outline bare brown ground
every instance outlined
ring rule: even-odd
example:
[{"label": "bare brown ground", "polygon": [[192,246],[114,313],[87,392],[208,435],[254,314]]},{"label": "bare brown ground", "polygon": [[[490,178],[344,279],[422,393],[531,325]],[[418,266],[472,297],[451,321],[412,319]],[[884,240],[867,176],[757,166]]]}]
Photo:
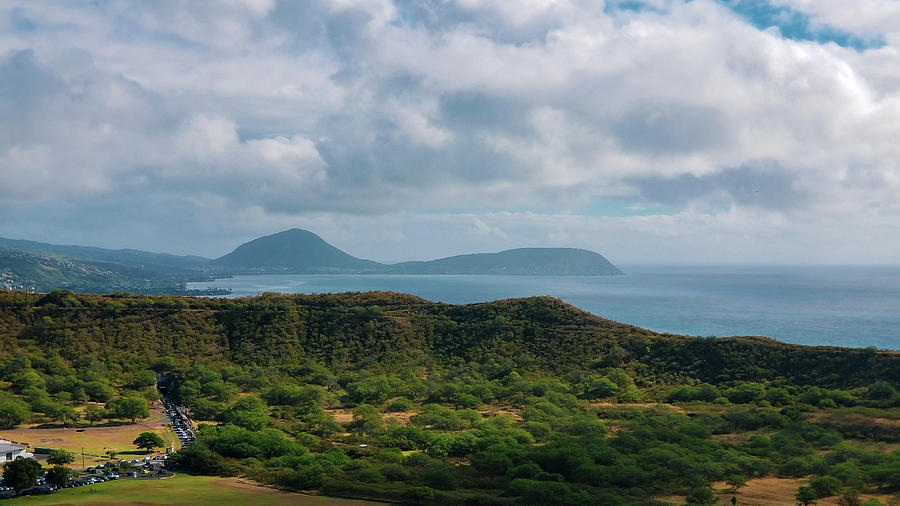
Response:
[{"label": "bare brown ground", "polygon": [[489,418],[504,415],[512,416],[517,421],[523,421],[523,419],[519,413],[515,408],[507,406],[489,406],[485,409],[476,410],[485,418]]},{"label": "bare brown ground", "polygon": [[353,416],[351,411],[343,409],[328,408],[323,410],[335,418],[334,419],[339,423],[348,423],[352,421]]},{"label": "bare brown ground", "polygon": [[[719,504],[730,505],[731,496],[737,497],[737,504],[744,506],[782,506],[795,504],[794,495],[799,487],[808,485],[808,479],[767,477],[748,480],[747,485],[739,489],[738,493],[732,493],[731,489],[725,482],[717,482],[713,484],[713,488],[719,496]],[[892,496],[881,494],[864,493],[859,496],[862,502],[875,497],[887,505]],[[817,506],[839,506],[838,497],[830,497],[817,500]],[[684,498],[679,496],[670,496],[659,499],[676,504],[684,504]]]},{"label": "bare brown ground", "polygon": [[601,402],[590,403],[591,407],[607,409],[626,409],[635,407],[643,409],[667,409],[679,413],[685,413],[685,411],[682,407],[667,403],[623,403]]},{"label": "bare brown ground", "polygon": [[893,442],[889,443],[885,442],[878,442],[859,440],[845,439],[843,443],[853,446],[859,446],[869,450],[885,453],[889,453],[900,449],[900,442]]},{"label": "bare brown ground", "polygon": [[[38,428],[35,424],[10,430],[0,431],[0,438],[28,444],[30,448],[38,447],[53,448],[65,448],[78,454],[78,460],[76,464],[80,465],[82,447],[87,455],[101,455],[108,449],[114,449],[120,452],[131,452],[138,453],[132,442],[140,432],[149,431],[159,433],[168,445],[179,447],[178,441],[165,422],[166,418],[159,403],[154,403],[151,408],[151,415],[148,419],[140,420],[135,424],[127,424],[115,426],[100,426],[79,428],[65,427]],[[105,461],[105,458],[94,458],[87,456],[84,462],[91,463]],[[140,452],[142,458],[144,453]]]}]

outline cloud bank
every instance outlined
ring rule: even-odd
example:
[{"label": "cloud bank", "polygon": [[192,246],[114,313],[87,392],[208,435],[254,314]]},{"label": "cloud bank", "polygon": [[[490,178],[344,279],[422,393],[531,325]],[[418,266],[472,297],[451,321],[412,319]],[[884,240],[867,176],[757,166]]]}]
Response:
[{"label": "cloud bank", "polygon": [[0,14],[0,208],[0,235],[116,247],[132,247],[219,256],[241,241],[292,226],[308,227],[355,254],[384,261],[536,245],[578,246],[597,250],[620,262],[897,262],[900,240],[900,12],[894,0],[871,0],[850,8],[845,2],[662,0],[635,2],[451,0],[365,0],[315,1],[235,0],[227,2],[8,2]]}]

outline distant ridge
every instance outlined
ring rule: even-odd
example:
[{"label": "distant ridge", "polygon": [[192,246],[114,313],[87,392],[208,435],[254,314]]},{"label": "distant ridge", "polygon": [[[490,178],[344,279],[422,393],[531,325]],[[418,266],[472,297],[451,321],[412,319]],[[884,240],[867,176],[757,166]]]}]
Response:
[{"label": "distant ridge", "polygon": [[384,264],[357,258],[329,244],[316,234],[305,230],[294,228],[289,230],[258,238],[241,245],[231,252],[213,261],[213,265],[221,267],[241,270],[293,272],[301,273],[330,272],[369,272],[384,269]]},{"label": "distant ridge", "polygon": [[599,254],[588,250],[571,248],[518,248],[495,253],[467,254],[423,262],[406,262],[389,266],[386,272],[394,274],[432,274],[483,275],[558,275],[562,276],[573,275],[619,275],[624,273]]},{"label": "distant ridge", "polygon": [[25,289],[45,291],[61,288],[94,293],[121,291],[148,293],[208,294],[218,295],[221,289],[186,290],[186,282],[200,282],[237,274],[322,273],[353,274],[492,275],[538,275],[583,276],[615,275],[623,273],[601,255],[588,250],[571,248],[521,248],[492,253],[467,254],[427,261],[412,261],[389,265],[355,257],[329,244],[313,232],[294,228],[245,242],[231,252],[215,260],[194,256],[183,256],[126,249],[115,250],[95,247],[49,244],[26,240],[0,238],[0,289]]},{"label": "distant ridge", "polygon": [[60,256],[70,259],[82,261],[110,263],[163,272],[168,272],[194,269],[207,263],[209,259],[198,256],[188,255],[183,256],[164,253],[157,253],[131,249],[110,249],[87,246],[65,245],[50,244],[27,240],[0,238],[0,246],[12,250]]},{"label": "distant ridge", "polygon": [[212,267],[238,272],[346,273],[411,274],[434,275],[550,275],[571,276],[618,275],[624,274],[600,254],[588,250],[572,248],[521,248],[492,253],[467,254],[427,261],[414,261],[388,265],[357,258],[331,245],[314,233],[296,228],[266,236],[242,244],[232,252],[213,261]]}]

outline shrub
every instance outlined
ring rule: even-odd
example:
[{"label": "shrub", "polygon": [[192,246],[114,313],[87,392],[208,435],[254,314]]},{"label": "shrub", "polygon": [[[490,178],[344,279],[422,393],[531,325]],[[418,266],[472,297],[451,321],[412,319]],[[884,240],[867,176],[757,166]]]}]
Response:
[{"label": "shrub", "polygon": [[456,490],[459,486],[458,482],[452,471],[441,465],[431,465],[422,474],[420,478],[424,485],[439,490]]},{"label": "shrub", "polygon": [[718,500],[713,490],[708,487],[695,487],[690,490],[685,498],[686,504],[713,504]]},{"label": "shrub", "polygon": [[810,480],[810,486],[815,490],[817,497],[822,498],[832,496],[837,494],[842,489],[842,482],[837,478],[827,475],[817,477]]},{"label": "shrub", "polygon": [[408,481],[410,477],[410,473],[398,464],[389,464],[380,469],[380,472],[383,477],[389,481]]},{"label": "shrub", "polygon": [[385,411],[392,412],[400,412],[409,411],[413,406],[413,402],[405,397],[400,397],[388,404]]}]

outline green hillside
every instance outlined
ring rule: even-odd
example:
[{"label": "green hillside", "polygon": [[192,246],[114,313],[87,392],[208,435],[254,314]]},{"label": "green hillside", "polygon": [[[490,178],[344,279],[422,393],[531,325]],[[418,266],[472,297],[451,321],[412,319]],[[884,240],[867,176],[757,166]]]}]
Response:
[{"label": "green hillside", "polygon": [[[660,334],[590,315],[557,299],[540,297],[455,306],[395,293],[354,293],[323,295],[271,295],[233,300],[160,296],[97,296],[58,291],[43,296],[0,291],[0,430],[30,421],[44,427],[83,426],[105,417],[128,424],[132,408],[158,396],[153,384],[162,377],[167,391],[191,409],[191,418],[199,422],[198,440],[170,459],[180,472],[239,477],[291,490],[314,490],[323,495],[380,499],[408,504],[511,505],[663,504],[673,496],[676,503],[709,504],[724,493],[725,480],[740,484],[760,480],[810,483],[822,495],[874,494],[885,499],[900,492],[900,428],[900,352],[797,346],[757,337],[706,339]],[[791,504],[796,483],[774,503]]]},{"label": "green hillside", "polygon": [[201,281],[209,278],[203,273],[182,271],[168,272],[164,266],[156,266],[159,270],[145,269],[143,265],[134,265],[75,259],[55,253],[14,249],[0,246],[0,289],[46,292],[58,289],[67,289],[80,292],[97,293],[124,292],[205,295],[222,295],[230,292],[222,289],[186,290],[186,281]]},{"label": "green hillside", "polygon": [[69,296],[61,306],[49,296],[25,307],[10,294],[0,298],[1,320],[5,328],[3,348],[12,351],[23,342],[53,351],[68,359],[111,351],[138,352],[149,357],[173,356],[189,365],[197,360],[275,366],[311,359],[338,369],[352,369],[362,363],[452,365],[458,363],[476,364],[481,367],[559,373],[588,368],[612,352],[623,355],[616,360],[640,362],[643,373],[659,378],[694,378],[710,382],[787,378],[796,383],[854,387],[879,379],[900,382],[900,352],[791,345],[764,338],[705,339],[662,334],[596,317],[552,297],[537,297],[458,306],[431,302],[410,295],[374,292],[341,294],[279,295],[228,300],[163,297]]},{"label": "green hillside", "polygon": [[20,240],[0,238],[0,247],[7,249],[66,258],[70,260],[118,265],[158,273],[181,273],[194,270],[208,263],[209,259],[197,256],[182,256],[163,253],[156,253],[130,249],[121,249],[117,250],[94,247],[67,245],[56,245],[27,240]]}]

